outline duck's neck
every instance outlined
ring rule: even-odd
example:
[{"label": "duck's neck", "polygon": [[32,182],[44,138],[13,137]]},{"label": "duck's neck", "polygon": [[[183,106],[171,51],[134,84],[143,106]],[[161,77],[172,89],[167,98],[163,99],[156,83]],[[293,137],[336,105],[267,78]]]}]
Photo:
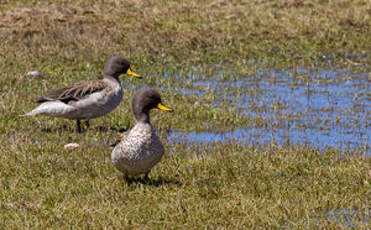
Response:
[{"label": "duck's neck", "polygon": [[113,82],[121,84],[120,83],[119,76],[113,76],[105,74],[104,75],[104,79],[106,79]]},{"label": "duck's neck", "polygon": [[149,111],[144,111],[146,112],[135,113],[134,111],[134,113],[137,123],[142,123],[151,124],[150,122],[150,118]]}]

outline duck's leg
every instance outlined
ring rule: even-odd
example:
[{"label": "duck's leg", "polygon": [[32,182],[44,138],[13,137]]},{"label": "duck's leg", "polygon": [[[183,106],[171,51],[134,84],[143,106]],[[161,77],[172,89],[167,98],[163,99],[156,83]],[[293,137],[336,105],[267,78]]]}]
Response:
[{"label": "duck's leg", "polygon": [[80,133],[81,133],[81,124],[80,120],[76,120],[77,128],[77,132]]},{"label": "duck's leg", "polygon": [[150,180],[149,175],[150,171],[149,171],[145,174],[144,179],[145,181],[149,181]]},{"label": "duck's leg", "polygon": [[126,173],[124,173],[124,178],[126,182],[130,184],[132,181]]}]

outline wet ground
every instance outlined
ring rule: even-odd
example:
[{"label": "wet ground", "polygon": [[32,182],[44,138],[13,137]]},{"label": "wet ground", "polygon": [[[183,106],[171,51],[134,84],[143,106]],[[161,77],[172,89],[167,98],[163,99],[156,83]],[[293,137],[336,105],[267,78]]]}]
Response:
[{"label": "wet ground", "polygon": [[[236,141],[248,145],[253,145],[259,147],[265,147],[273,144],[281,146],[285,144],[295,145],[297,144],[314,147],[319,149],[334,148],[349,152],[358,151],[370,156],[371,112],[371,73],[361,69],[354,71],[343,69],[319,68],[314,69],[306,68],[296,68],[288,70],[279,70],[257,67],[253,74],[237,74],[232,71],[219,71],[215,74],[205,75],[191,73],[184,75],[167,75],[166,77],[176,78],[177,82],[168,90],[174,91],[174,85],[176,93],[191,95],[196,95],[200,97],[199,103],[208,103],[212,106],[226,104],[237,109],[238,113],[248,117],[249,123],[242,127],[227,127],[223,129],[217,127],[211,132],[198,132],[194,131],[186,133],[173,130],[168,137],[171,144],[178,143],[200,143]],[[216,99],[211,102],[203,99],[211,95]]]}]

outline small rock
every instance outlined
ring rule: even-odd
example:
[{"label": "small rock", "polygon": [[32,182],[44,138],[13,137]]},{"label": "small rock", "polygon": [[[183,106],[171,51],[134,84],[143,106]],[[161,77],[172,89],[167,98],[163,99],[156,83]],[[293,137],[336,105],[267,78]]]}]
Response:
[{"label": "small rock", "polygon": [[74,149],[79,147],[81,146],[77,143],[69,143],[65,145],[64,144],[64,149]]},{"label": "small rock", "polygon": [[26,76],[39,77],[41,76],[41,73],[38,71],[31,71],[27,73]]}]

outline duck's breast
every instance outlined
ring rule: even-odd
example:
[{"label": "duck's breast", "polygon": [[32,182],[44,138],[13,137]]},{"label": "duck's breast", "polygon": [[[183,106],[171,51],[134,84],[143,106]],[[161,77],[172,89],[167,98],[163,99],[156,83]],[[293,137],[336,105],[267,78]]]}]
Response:
[{"label": "duck's breast", "polygon": [[121,171],[128,174],[132,175],[136,175],[147,172],[160,161],[164,151],[162,143],[159,140],[157,136],[155,131],[150,124],[138,123],[124,138],[115,148],[112,153],[112,160],[115,166]]}]

